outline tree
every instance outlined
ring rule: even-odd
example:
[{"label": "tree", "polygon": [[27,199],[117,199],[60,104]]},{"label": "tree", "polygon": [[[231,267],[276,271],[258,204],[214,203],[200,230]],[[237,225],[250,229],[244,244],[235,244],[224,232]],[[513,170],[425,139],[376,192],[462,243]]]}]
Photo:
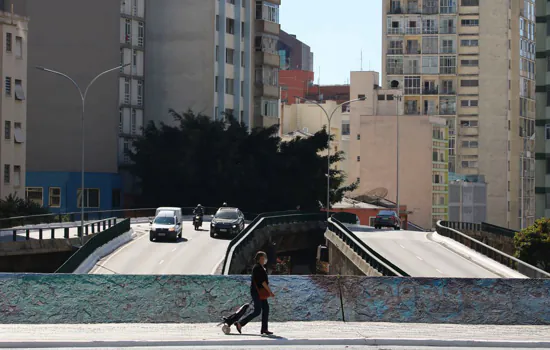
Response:
[{"label": "tree", "polygon": [[[326,189],[327,157],[320,155],[325,150],[328,136],[324,129],[309,138],[298,138],[289,142],[282,142],[277,135],[278,127],[257,128],[249,132],[247,127],[228,116],[224,121],[212,119],[203,115],[195,115],[190,111],[181,115],[172,110],[172,114],[176,123],[172,126],[150,123],[145,127],[143,135],[134,144],[134,151],[129,153],[133,163],[130,170],[139,179],[142,192],[140,205],[149,206],[171,205],[178,206],[192,206],[198,203],[208,206],[219,206],[224,202],[254,213],[281,210],[292,210],[298,205],[305,209],[317,208],[326,201]],[[343,187],[346,177],[342,171],[331,170],[331,202],[339,201],[347,190],[353,190],[355,186]],[[331,156],[331,163],[341,161],[343,153],[339,152]]]},{"label": "tree", "polygon": [[515,255],[519,259],[544,270],[550,272],[550,219],[542,218],[535,221],[534,225],[528,227],[517,233],[514,238],[514,243],[516,251]]},{"label": "tree", "polygon": [[[19,198],[17,195],[11,194],[4,199],[0,199],[0,218],[9,218],[14,217],[47,214],[48,210],[35,203],[31,201]],[[10,227],[16,222],[11,220],[4,220],[0,222],[0,227]],[[37,219],[38,221],[46,219],[42,217]]]}]

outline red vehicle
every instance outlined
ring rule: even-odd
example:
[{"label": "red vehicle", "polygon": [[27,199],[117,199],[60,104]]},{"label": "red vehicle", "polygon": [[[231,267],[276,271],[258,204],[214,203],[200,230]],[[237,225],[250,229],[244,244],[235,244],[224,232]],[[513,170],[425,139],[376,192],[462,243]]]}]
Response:
[{"label": "red vehicle", "polygon": [[401,227],[401,221],[399,217],[395,211],[381,210],[377,215],[374,221],[374,225],[375,229],[380,229],[383,227],[390,227],[400,231]]}]

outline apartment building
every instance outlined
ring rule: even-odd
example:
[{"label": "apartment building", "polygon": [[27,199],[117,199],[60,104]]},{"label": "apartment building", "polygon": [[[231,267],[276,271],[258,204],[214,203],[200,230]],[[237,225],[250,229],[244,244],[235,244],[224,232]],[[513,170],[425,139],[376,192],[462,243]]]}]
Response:
[{"label": "apartment building", "polygon": [[314,72],[314,55],[309,46],[296,38],[297,36],[281,30],[279,36],[279,43],[280,67],[281,70],[293,70]]},{"label": "apartment building", "polygon": [[536,152],[535,156],[536,160],[536,218],[550,217],[550,55],[548,52],[550,49],[550,19],[550,4],[546,1],[540,0],[536,2],[536,21],[537,25],[536,36],[536,60],[537,58],[536,91],[537,102],[536,111]]},{"label": "apartment building", "polygon": [[[348,160],[348,181],[360,181],[359,188],[354,195],[364,195],[378,188],[385,188],[387,192],[386,199],[396,202],[399,182],[399,204],[407,204],[409,221],[426,228],[433,228],[438,220],[448,220],[448,129],[443,118],[424,114],[420,115],[411,115],[403,112],[407,110],[406,98],[399,89],[381,89],[378,84],[379,72],[351,72],[350,98],[367,98],[363,101],[350,104],[349,120],[350,130]],[[399,153],[399,166],[396,160]]]},{"label": "apartment building", "polygon": [[[33,18],[28,24],[27,47],[24,54],[28,51],[27,120],[23,127],[27,134],[26,197],[55,212],[79,211],[81,194],[85,196],[85,210],[110,209],[121,205],[121,179],[118,173],[119,114],[120,100],[119,96],[120,82],[119,73],[111,72],[98,79],[88,91],[84,124],[85,156],[85,190],[81,191],[81,132],[82,128],[80,95],[74,85],[63,77],[33,68],[39,66],[65,73],[76,81],[83,89],[99,73],[118,66],[121,61],[121,32],[123,20],[121,16],[121,5],[120,1],[104,0],[87,1],[81,0],[13,0],[4,2],[5,8],[13,3],[15,13]],[[86,14],[81,16],[72,14]]]},{"label": "apartment building", "polygon": [[279,18],[279,7],[281,4],[281,0],[256,0],[255,23],[255,59],[254,57],[255,71],[254,102],[254,118],[253,127],[268,127],[279,123],[280,105],[279,70],[280,64],[280,60],[278,48],[280,29]]},{"label": "apartment building", "polygon": [[5,12],[0,11],[0,34],[1,62],[0,71],[2,76],[3,86],[0,96],[0,125],[1,129],[0,154],[0,162],[2,178],[0,182],[0,200],[10,195],[15,195],[21,198],[25,198],[26,144],[27,114],[27,52],[28,18]]},{"label": "apartment building", "polygon": [[462,175],[483,175],[488,183],[487,222],[516,229],[530,225],[535,218],[534,176],[534,138],[535,116],[534,81],[535,77],[534,0],[384,0],[383,15],[383,64],[382,83],[384,87],[396,86],[403,92],[405,116],[439,116],[445,118],[450,131],[448,171]]}]

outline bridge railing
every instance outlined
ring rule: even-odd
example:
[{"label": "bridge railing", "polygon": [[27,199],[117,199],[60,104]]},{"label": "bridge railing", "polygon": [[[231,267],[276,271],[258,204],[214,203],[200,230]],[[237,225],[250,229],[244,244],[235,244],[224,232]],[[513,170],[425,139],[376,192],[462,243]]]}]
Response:
[{"label": "bridge railing", "polygon": [[[461,232],[452,227],[444,226],[449,223],[442,221],[438,221],[436,228],[438,234],[452,239],[488,257],[530,278],[550,278],[550,274],[536,267],[522,261],[512,256],[498,250]],[[477,227],[481,228],[481,224],[462,223],[461,229],[473,230]],[[456,227],[458,225],[452,225]]]},{"label": "bridge railing", "polygon": [[328,229],[334,233],[357,254],[363,258],[368,264],[379,272],[384,276],[397,276],[410,277],[407,273],[382,256],[360,239],[342,223],[331,216],[328,221]]},{"label": "bridge railing", "polygon": [[104,231],[101,232],[91,238],[70,257],[55,273],[72,273],[96,250],[107,243],[129,231],[130,231],[130,219],[125,219],[112,226]]},{"label": "bridge railing", "polygon": [[442,225],[446,227],[452,228],[458,230],[463,230],[479,232],[486,232],[506,237],[513,238],[516,232],[513,230],[490,224],[485,222],[479,223],[460,222],[450,221],[441,221]]},{"label": "bridge railing", "polygon": [[270,225],[278,225],[292,223],[297,223],[315,221],[326,221],[326,213],[322,212],[316,213],[305,213],[298,211],[283,211],[279,212],[263,213],[258,215],[254,220],[231,241],[228,246],[223,266],[222,274],[226,275],[229,274],[232,259],[236,251],[240,245],[245,244],[254,237],[254,231],[258,230]]},{"label": "bridge railing", "polygon": [[[35,215],[11,217],[7,218],[0,218],[0,229],[30,226],[31,225],[52,224],[56,223],[61,224],[74,223],[77,227],[81,218],[81,212],[65,212],[61,213],[52,213]],[[111,218],[115,217],[120,219],[129,218],[150,218],[155,216],[156,208],[140,208],[136,209],[122,209],[110,210],[84,211],[84,221],[95,220],[101,220],[107,218]],[[192,215],[194,207],[180,207],[184,216]],[[213,215],[220,208],[216,207],[205,207],[205,215]],[[244,212],[246,220],[252,220],[258,215],[255,213]]]},{"label": "bridge railing", "polygon": [[[24,235],[25,240],[29,240],[34,239],[38,240],[49,239],[69,239],[71,236],[71,228],[77,232],[73,232],[73,237],[78,237],[81,229],[80,226],[76,227],[62,226],[27,228],[21,229],[15,228],[8,230],[0,230],[0,237],[5,236],[9,234],[12,238],[12,241],[18,241],[21,236]],[[84,227],[84,236],[86,236],[109,229],[117,224],[117,218],[114,217],[101,220],[85,222]]]}]

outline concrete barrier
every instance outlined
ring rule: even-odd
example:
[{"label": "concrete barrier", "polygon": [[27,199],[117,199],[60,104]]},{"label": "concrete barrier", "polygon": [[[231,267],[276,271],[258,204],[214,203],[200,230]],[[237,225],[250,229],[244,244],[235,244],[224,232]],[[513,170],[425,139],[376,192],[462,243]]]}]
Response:
[{"label": "concrete barrier", "polygon": [[[276,322],[295,321],[349,321],[478,324],[521,324],[550,325],[550,280],[439,279],[376,277],[298,276],[273,276],[270,281],[277,297],[271,301],[271,320]],[[249,301],[249,276],[142,276],[106,275],[5,275],[0,275],[0,324],[43,324],[108,323],[209,323],[219,321],[220,317],[233,311],[241,304]]]}]

